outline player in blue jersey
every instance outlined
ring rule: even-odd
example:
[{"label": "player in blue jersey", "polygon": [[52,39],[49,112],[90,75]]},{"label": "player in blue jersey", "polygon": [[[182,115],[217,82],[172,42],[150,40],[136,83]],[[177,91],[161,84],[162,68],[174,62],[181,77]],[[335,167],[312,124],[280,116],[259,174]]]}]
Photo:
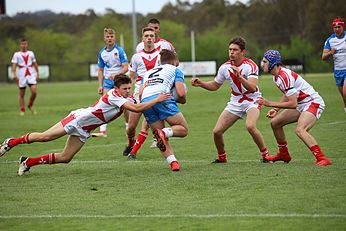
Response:
[{"label": "player in blue jersey", "polygon": [[[161,65],[147,72],[143,77],[142,82],[142,86],[140,90],[140,94],[141,102],[147,102],[157,97],[159,93],[169,93],[175,87],[178,96],[175,100],[173,97],[143,112],[146,119],[157,141],[157,146],[170,165],[172,171],[180,171],[180,166],[174,154],[173,150],[168,141],[168,138],[173,137],[185,137],[188,133],[188,125],[183,115],[179,109],[176,102],[182,103],[186,103],[186,93],[184,83],[184,76],[180,69],[176,67],[178,63],[178,59],[175,53],[172,51],[164,49],[160,53],[160,57]],[[164,127],[166,121],[171,127]]]},{"label": "player in blue jersey", "polygon": [[[104,28],[104,39],[106,46],[99,51],[98,58],[98,68],[99,66],[98,75],[98,84],[99,82],[98,92],[100,95],[104,95],[110,90],[114,88],[114,77],[118,75],[125,74],[128,70],[128,61],[127,56],[123,49],[116,44],[115,34],[115,30],[110,28]],[[105,124],[100,126],[100,132],[96,133],[92,133],[93,137],[107,137],[107,124]]]},{"label": "player in blue jersey", "polygon": [[344,30],[345,23],[343,19],[339,17],[332,20],[332,25],[334,33],[326,41],[324,47],[322,56],[322,60],[327,60],[332,55],[334,62],[334,76],[336,83],[336,85],[343,99],[344,105],[344,110],[346,114],[346,55],[346,33]]}]

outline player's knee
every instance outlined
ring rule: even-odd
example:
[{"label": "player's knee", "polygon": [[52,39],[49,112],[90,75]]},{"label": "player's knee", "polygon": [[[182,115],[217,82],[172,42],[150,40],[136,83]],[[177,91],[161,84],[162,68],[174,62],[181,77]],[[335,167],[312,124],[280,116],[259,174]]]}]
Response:
[{"label": "player's knee", "polygon": [[60,163],[65,163],[66,164],[71,162],[72,158],[72,157],[66,155],[62,155],[60,159]]},{"label": "player's knee", "polygon": [[295,133],[298,137],[302,137],[303,135],[306,131],[304,128],[300,127],[296,127],[295,132]]},{"label": "player's knee", "polygon": [[247,131],[251,134],[255,133],[257,130],[256,126],[253,124],[247,124],[246,127]]},{"label": "player's knee", "polygon": [[222,136],[223,132],[222,130],[215,128],[213,130],[213,135],[216,136]]}]

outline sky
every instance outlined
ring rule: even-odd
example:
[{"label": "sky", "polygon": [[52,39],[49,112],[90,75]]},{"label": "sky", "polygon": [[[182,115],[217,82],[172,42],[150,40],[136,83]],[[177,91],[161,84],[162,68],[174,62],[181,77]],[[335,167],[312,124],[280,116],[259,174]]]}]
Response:
[{"label": "sky", "polygon": [[[84,13],[88,9],[93,9],[97,14],[101,14],[105,13],[105,8],[109,8],[113,9],[116,13],[132,13],[132,0],[6,0],[6,14],[9,16],[13,16],[17,13],[22,12],[33,12],[47,9],[52,11],[56,13],[62,13],[60,12],[75,14]],[[159,12],[164,5],[169,2],[175,4],[177,0],[134,0],[136,12],[140,13],[144,15],[151,13],[155,13]],[[181,0],[184,1],[188,1],[191,3],[198,2],[202,2],[202,0]],[[234,4],[235,0],[234,0],[229,1]]]}]

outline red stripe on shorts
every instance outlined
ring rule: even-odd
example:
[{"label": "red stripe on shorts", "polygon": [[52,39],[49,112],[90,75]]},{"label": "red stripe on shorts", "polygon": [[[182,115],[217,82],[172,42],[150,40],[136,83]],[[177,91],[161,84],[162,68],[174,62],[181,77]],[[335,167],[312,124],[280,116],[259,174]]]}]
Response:
[{"label": "red stripe on shorts", "polygon": [[69,115],[63,119],[62,118],[61,122],[63,126],[64,127],[66,127],[64,126],[70,122],[75,119],[74,115],[72,114]]},{"label": "red stripe on shorts", "polygon": [[311,113],[316,116],[319,108],[320,104],[312,102],[309,107],[307,111]]}]

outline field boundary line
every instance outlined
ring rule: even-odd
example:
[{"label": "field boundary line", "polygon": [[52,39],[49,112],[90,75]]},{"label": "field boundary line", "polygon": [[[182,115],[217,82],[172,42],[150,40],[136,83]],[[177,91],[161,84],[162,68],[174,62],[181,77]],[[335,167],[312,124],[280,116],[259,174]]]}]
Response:
[{"label": "field boundary line", "polygon": [[271,214],[204,214],[163,214],[141,215],[94,215],[78,214],[72,215],[74,214],[66,215],[57,214],[45,215],[0,215],[0,219],[23,219],[21,218],[30,219],[39,219],[48,218],[52,219],[61,218],[83,218],[88,219],[93,218],[100,219],[123,218],[270,218],[268,217],[275,218],[275,217],[282,218],[346,218],[346,214],[309,214],[287,213],[275,213]]},{"label": "field boundary line", "polygon": [[[160,163],[167,162],[163,159],[161,160],[138,160],[134,161],[114,160],[73,160],[68,164],[96,164],[101,163],[99,164],[106,163],[124,163],[124,164],[128,163],[132,164],[137,163]],[[183,160],[179,160],[179,162],[184,163],[211,163],[211,160],[185,160],[181,159]],[[229,161],[230,164],[235,163],[248,163],[255,162],[260,163],[260,160],[253,159],[251,160],[233,160]],[[0,164],[9,164],[18,163],[18,161],[17,160],[13,160],[9,161],[10,160],[6,160],[4,161],[0,161]],[[294,159],[295,162],[312,162],[312,160],[308,159]],[[331,159],[342,160],[346,160],[346,158],[345,157],[341,157],[339,158],[333,158]],[[283,163],[279,163],[277,164],[281,164]],[[126,159],[126,158],[127,157],[123,158]]]}]

